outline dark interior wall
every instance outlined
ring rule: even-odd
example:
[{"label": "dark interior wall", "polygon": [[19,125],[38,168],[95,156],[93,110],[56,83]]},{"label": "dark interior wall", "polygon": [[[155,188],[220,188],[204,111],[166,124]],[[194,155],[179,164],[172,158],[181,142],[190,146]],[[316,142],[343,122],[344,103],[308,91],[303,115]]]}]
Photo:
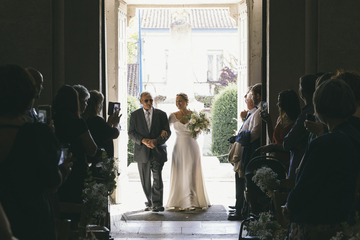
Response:
[{"label": "dark interior wall", "polygon": [[44,90],[41,97],[37,102],[43,104],[47,103],[52,97],[52,34],[51,30],[52,24],[52,8],[51,1],[47,0],[30,0],[26,1],[20,0],[2,0],[0,6],[0,64],[5,64],[14,63],[19,64],[25,67],[33,67],[39,70],[44,75]]},{"label": "dark interior wall", "polygon": [[64,32],[64,40],[65,78],[65,82],[70,85],[77,84],[82,84],[90,90],[93,89],[100,90],[100,33],[99,29],[100,17],[100,7],[99,0],[65,0],[64,9],[65,13]]},{"label": "dark interior wall", "polygon": [[268,90],[267,94],[269,103],[269,110],[275,123],[278,113],[276,105],[278,93],[286,89],[298,90],[298,83],[299,77],[303,75],[305,70],[305,4],[303,0],[291,1],[284,0],[278,1],[272,1],[268,0],[268,56]]},{"label": "dark interior wall", "polygon": [[55,0],[51,1],[47,0],[2,0],[0,7],[0,64],[15,63],[19,64],[25,67],[30,66],[39,70],[44,75],[44,89],[40,98],[35,102],[35,106],[41,104],[50,104],[59,87],[63,84],[82,84],[90,89],[100,89],[100,37],[99,33],[100,9],[100,0]]},{"label": "dark interior wall", "polygon": [[337,69],[342,68],[348,70],[353,70],[360,71],[360,17],[359,13],[360,5],[360,1],[349,1],[327,0],[319,0],[318,25],[318,64],[318,69],[323,72],[334,71]]}]

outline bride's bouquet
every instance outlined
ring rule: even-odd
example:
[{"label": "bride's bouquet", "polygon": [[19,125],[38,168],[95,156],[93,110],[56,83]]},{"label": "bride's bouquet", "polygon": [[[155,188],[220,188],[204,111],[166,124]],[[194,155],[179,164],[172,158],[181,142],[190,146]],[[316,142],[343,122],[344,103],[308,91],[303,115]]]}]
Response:
[{"label": "bride's bouquet", "polygon": [[185,118],[189,120],[189,122],[187,126],[188,129],[191,130],[191,136],[196,139],[199,132],[200,131],[204,131],[202,132],[208,133],[210,132],[210,128],[211,124],[209,119],[204,112],[200,112],[192,111],[192,114],[186,116]]}]

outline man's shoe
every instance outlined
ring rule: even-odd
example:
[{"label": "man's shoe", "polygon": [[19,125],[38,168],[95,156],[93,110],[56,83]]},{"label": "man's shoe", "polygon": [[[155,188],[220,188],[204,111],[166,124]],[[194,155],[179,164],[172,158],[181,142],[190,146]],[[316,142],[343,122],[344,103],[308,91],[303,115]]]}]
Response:
[{"label": "man's shoe", "polygon": [[165,210],[163,206],[154,206],[153,208],[152,206],[152,211],[155,212],[157,212],[161,211],[161,212]]},{"label": "man's shoe", "polygon": [[230,209],[228,212],[231,214],[235,214],[236,213],[236,209]]},{"label": "man's shoe", "polygon": [[227,219],[231,221],[242,220],[244,220],[244,217],[240,214],[235,214],[237,213],[233,214],[229,214]]},{"label": "man's shoe", "polygon": [[236,207],[234,206],[227,206],[231,209],[236,209]]},{"label": "man's shoe", "polygon": [[143,210],[146,211],[151,211],[151,207],[147,207]]}]

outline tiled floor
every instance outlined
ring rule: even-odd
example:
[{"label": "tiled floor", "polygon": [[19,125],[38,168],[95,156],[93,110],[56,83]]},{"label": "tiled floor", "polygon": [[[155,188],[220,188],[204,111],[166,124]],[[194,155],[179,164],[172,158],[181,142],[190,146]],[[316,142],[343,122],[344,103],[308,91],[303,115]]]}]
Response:
[{"label": "tiled floor", "polygon": [[122,221],[118,226],[120,231],[112,230],[111,236],[115,238],[115,240],[136,239],[184,239],[202,239],[206,240],[215,239],[220,239],[237,240],[241,222],[239,221],[230,222],[230,221],[225,222],[209,221],[171,221],[163,222],[159,221],[155,222],[141,221],[136,221],[126,222]]},{"label": "tiled floor", "polygon": [[[111,235],[116,240],[122,240],[129,239],[133,240],[140,239],[202,239],[206,240],[215,239],[237,240],[240,228],[241,221],[126,221],[122,215],[124,212],[137,211],[144,208],[144,204],[145,200],[143,194],[140,182],[132,180],[127,182],[126,190],[129,194],[122,204],[111,206],[111,214],[112,218]],[[206,183],[207,192],[212,205],[223,205],[225,209],[228,209],[228,205],[234,205],[234,181],[232,178],[219,180],[207,178]],[[167,199],[169,182],[165,179],[164,184],[164,202],[166,203]]]}]

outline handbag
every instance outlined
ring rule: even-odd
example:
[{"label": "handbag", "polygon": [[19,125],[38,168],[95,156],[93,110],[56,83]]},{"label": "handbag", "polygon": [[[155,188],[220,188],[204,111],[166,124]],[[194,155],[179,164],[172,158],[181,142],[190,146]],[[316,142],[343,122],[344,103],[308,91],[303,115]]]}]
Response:
[{"label": "handbag", "polygon": [[235,142],[231,144],[229,148],[228,161],[228,162],[232,163],[236,163],[240,161],[241,160],[241,156],[243,151],[243,148],[240,143],[236,142]]}]

